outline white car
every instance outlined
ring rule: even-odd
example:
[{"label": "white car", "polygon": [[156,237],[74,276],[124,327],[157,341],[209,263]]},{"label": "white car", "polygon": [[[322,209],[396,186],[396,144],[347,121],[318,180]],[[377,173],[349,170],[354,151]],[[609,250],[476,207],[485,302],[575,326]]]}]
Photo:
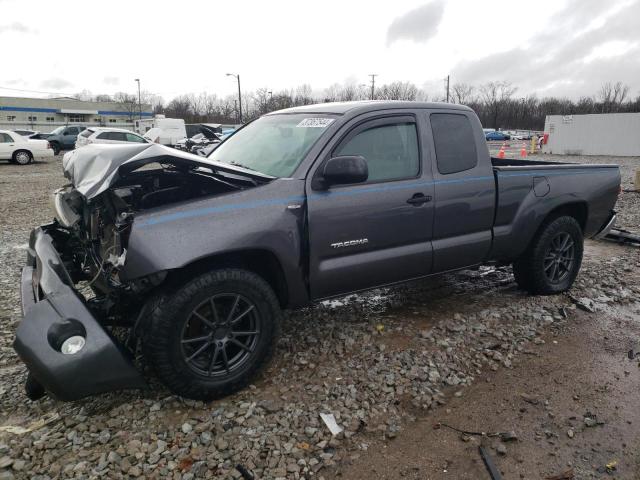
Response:
[{"label": "white car", "polygon": [[78,135],[75,144],[76,148],[90,144],[111,144],[134,143],[150,143],[148,140],[137,134],[125,129],[102,127],[89,127]]},{"label": "white car", "polygon": [[26,138],[12,131],[6,130],[0,130],[0,160],[7,160],[13,163],[24,165],[31,163],[35,159],[39,159],[53,157],[54,155],[53,149],[47,140],[34,140]]}]

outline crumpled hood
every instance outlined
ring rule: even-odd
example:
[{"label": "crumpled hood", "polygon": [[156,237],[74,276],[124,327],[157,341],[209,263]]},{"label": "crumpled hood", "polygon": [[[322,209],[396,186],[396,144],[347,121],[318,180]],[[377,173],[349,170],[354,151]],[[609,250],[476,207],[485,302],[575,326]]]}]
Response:
[{"label": "crumpled hood", "polygon": [[273,177],[239,167],[209,160],[206,158],[157,144],[91,144],[66,153],[63,158],[63,170],[65,177],[71,181],[76,190],[80,192],[85,198],[90,199],[98,195],[106,190],[121,177],[147,164],[153,163],[170,164],[176,167],[191,168],[203,167],[216,171],[229,173],[261,182],[271,181]]}]

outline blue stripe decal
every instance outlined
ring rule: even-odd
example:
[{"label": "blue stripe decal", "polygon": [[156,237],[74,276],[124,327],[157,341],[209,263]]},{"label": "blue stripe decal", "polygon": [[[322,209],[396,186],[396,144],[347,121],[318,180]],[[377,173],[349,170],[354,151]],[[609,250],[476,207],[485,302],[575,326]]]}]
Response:
[{"label": "blue stripe decal", "polygon": [[[298,202],[328,199],[326,197],[347,196],[352,196],[369,193],[375,193],[435,185],[441,185],[481,181],[494,180],[494,176],[479,176],[458,179],[427,181],[422,181],[400,184],[386,184],[368,187],[354,187],[347,189],[323,193],[315,193],[307,195],[270,199],[202,208],[168,214],[162,214],[135,222],[140,227],[144,227],[172,221],[209,215],[215,213],[226,212],[234,210],[245,210],[264,206],[287,205],[293,202]],[[598,170],[613,170],[607,167],[584,170],[572,169],[568,171],[534,171],[503,174],[498,172],[502,177],[512,177],[542,175],[558,175],[591,174]]]},{"label": "blue stripe decal", "polygon": [[58,109],[52,108],[46,108],[24,107],[2,106],[0,106],[0,110],[7,111],[30,112],[54,113],[58,113]]},{"label": "blue stripe decal", "polygon": [[[5,111],[27,112],[52,113],[59,113],[60,109],[52,108],[21,107],[7,106],[0,106],[0,110]],[[125,116],[137,117],[141,115],[137,112],[109,111],[102,111],[98,110],[98,115]],[[142,117],[153,117],[153,112],[142,112]],[[90,114],[84,114],[87,115],[92,115]]]},{"label": "blue stripe decal", "polygon": [[305,200],[305,196],[292,196],[286,198],[262,200],[235,204],[229,204],[220,206],[203,208],[163,215],[161,215],[143,220],[137,223],[141,227],[187,218],[191,218],[206,215],[233,210],[241,210],[264,206],[279,205],[285,205],[291,202],[301,202]]}]

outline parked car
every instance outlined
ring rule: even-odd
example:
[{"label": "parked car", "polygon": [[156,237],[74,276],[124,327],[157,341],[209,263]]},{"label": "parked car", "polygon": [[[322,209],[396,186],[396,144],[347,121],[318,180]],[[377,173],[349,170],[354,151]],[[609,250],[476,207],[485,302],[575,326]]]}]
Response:
[{"label": "parked car", "polygon": [[46,140],[34,140],[26,138],[13,131],[4,130],[0,130],[0,160],[7,160],[13,163],[24,165],[31,163],[35,159],[40,159],[54,156],[53,150],[50,145]]},{"label": "parked car", "polygon": [[104,144],[133,143],[150,143],[148,140],[137,134],[125,129],[102,127],[90,127],[85,130],[78,136],[75,144],[76,148],[89,144],[100,143]]},{"label": "parked car", "polygon": [[73,149],[78,135],[87,128],[84,126],[75,125],[71,126],[62,126],[58,127],[49,134],[41,133],[32,138],[48,140],[56,156],[63,150]]},{"label": "parked car", "polygon": [[[175,394],[207,401],[241,389],[265,366],[276,345],[282,308],[296,308],[328,298],[486,263],[513,264],[517,285],[533,294],[557,294],[570,288],[580,269],[584,238],[605,235],[615,222],[614,208],[621,184],[618,166],[492,159],[474,111],[454,104],[407,102],[349,102],[302,106],[268,114],[239,129],[205,158],[155,144],[90,145],[65,154],[62,167],[71,184],[55,193],[56,221],[32,230],[21,282],[24,317],[17,329],[14,347],[30,372],[26,391],[34,399],[48,391],[66,401],[109,390],[142,387],[145,381],[131,360],[139,345],[148,364]],[[126,345],[108,333],[111,325],[130,329]],[[88,280],[91,284],[91,299],[82,296]],[[163,168],[142,168],[159,162]]]},{"label": "parked car", "polygon": [[19,129],[17,130],[12,130],[16,133],[17,133],[22,136],[25,137],[29,138],[39,134],[41,132],[31,130],[27,130]]},{"label": "parked car", "polygon": [[486,134],[485,137],[487,141],[493,141],[497,140],[499,141],[510,140],[511,136],[505,133],[497,131],[493,131]]}]

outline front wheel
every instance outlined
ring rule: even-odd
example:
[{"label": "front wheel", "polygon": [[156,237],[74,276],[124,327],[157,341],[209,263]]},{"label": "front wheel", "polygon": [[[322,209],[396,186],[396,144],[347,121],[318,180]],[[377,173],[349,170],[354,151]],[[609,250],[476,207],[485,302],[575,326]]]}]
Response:
[{"label": "front wheel", "polygon": [[556,294],[568,290],[572,285],[580,269],[583,253],[583,235],[581,227],[574,217],[562,216],[554,219],[543,225],[534,238],[532,243],[523,256],[513,264],[516,281],[521,288],[533,294]]},{"label": "front wheel", "polygon": [[145,358],[154,368],[158,376],[169,389],[183,397],[206,401],[225,396],[245,387],[256,374],[268,361],[274,350],[279,331],[280,311],[276,296],[266,281],[254,273],[237,269],[224,269],[210,272],[191,281],[161,302],[153,312],[148,331],[143,334],[143,350]]},{"label": "front wheel", "polygon": [[51,142],[50,144],[53,151],[54,155],[58,155],[60,153],[61,149],[58,143],[54,142]]}]

